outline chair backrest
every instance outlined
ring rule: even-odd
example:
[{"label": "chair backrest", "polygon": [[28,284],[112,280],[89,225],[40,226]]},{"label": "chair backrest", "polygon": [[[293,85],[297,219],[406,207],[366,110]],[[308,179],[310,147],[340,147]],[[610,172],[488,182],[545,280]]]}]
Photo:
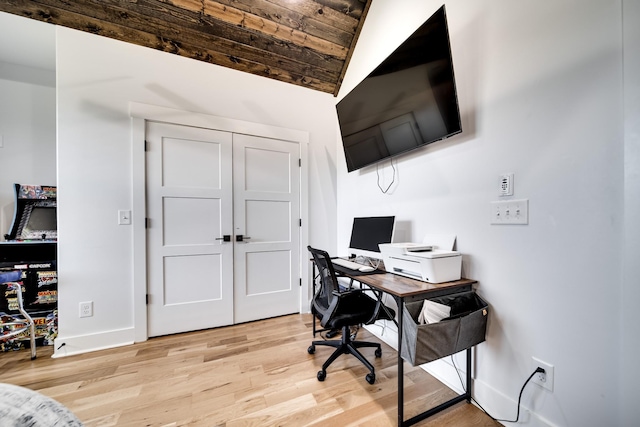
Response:
[{"label": "chair backrest", "polygon": [[333,291],[339,291],[339,287],[334,268],[328,253],[322,250],[316,249],[308,245],[308,249],[312,256],[319,273],[320,286],[316,290],[313,301],[314,306],[321,312],[328,308],[333,298]]}]

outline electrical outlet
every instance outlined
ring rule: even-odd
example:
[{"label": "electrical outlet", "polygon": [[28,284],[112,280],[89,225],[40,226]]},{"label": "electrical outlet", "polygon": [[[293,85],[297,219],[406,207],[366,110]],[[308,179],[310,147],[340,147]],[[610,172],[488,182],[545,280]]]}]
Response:
[{"label": "electrical outlet", "polygon": [[490,202],[491,208],[491,214],[490,223],[496,225],[524,225],[528,224],[528,199],[513,199],[515,200],[495,201]]},{"label": "electrical outlet", "polygon": [[93,315],[93,304],[92,300],[87,302],[83,302],[79,303],[79,317],[92,317]]},{"label": "electrical outlet", "polygon": [[532,363],[533,371],[539,367],[543,368],[546,371],[543,373],[537,373],[532,377],[532,382],[550,391],[553,391],[554,373],[554,366],[540,360],[532,356]]}]

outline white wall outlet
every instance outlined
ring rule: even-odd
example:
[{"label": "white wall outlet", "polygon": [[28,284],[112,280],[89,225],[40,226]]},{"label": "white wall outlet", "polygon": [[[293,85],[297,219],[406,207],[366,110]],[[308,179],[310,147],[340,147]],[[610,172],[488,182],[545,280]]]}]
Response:
[{"label": "white wall outlet", "polygon": [[532,382],[550,391],[553,391],[554,375],[554,366],[549,364],[534,357],[532,357],[532,370],[536,370],[539,366],[545,370],[545,373],[537,373],[532,377]]},{"label": "white wall outlet", "polygon": [[87,302],[80,302],[79,305],[79,317],[92,317],[93,315],[93,304],[92,300]]},{"label": "white wall outlet", "polygon": [[491,211],[490,212],[490,223],[496,225],[524,225],[528,224],[528,199],[520,199],[516,200],[496,201],[490,202]]},{"label": "white wall outlet", "polygon": [[118,213],[118,224],[121,225],[130,225],[131,223],[131,211],[129,210],[119,210]]},{"label": "white wall outlet", "polygon": [[499,178],[499,187],[498,192],[499,196],[512,196],[514,193],[513,188],[514,174],[502,174]]}]

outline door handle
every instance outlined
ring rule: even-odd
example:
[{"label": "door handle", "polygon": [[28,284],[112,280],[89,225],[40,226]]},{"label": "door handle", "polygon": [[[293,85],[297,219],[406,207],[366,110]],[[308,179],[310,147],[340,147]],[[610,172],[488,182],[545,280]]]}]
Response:
[{"label": "door handle", "polygon": [[242,242],[248,239],[251,239],[251,237],[240,235],[236,235],[236,242]]},{"label": "door handle", "polygon": [[222,240],[224,242],[230,242],[231,240],[231,236],[229,235],[223,235],[223,237],[216,238],[215,240]]}]

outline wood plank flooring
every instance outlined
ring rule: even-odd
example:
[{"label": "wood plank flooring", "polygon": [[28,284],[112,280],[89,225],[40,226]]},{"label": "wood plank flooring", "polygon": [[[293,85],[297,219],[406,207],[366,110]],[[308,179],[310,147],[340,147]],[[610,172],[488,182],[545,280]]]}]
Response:
[{"label": "wood plank flooring", "polygon": [[[319,382],[315,375],[333,349],[328,347],[317,347],[314,356],[306,351],[312,339],[312,316],[305,313],[232,326],[150,339],[146,342],[124,347],[53,359],[51,347],[38,347],[38,359],[31,361],[27,351],[0,353],[0,381],[30,388],[53,398],[67,406],[88,426],[221,426],[228,427],[265,426],[395,426],[397,421],[397,371],[395,350],[382,343],[383,358],[375,359],[372,348],[362,351],[376,368],[376,383],[370,386],[365,380],[367,370],[355,357],[343,355],[328,368],[326,381]],[[421,369],[405,364],[405,419],[454,396],[452,391]],[[421,426],[500,426],[474,406],[464,402],[416,425]],[[366,330],[360,329],[357,339],[379,341]]]}]

